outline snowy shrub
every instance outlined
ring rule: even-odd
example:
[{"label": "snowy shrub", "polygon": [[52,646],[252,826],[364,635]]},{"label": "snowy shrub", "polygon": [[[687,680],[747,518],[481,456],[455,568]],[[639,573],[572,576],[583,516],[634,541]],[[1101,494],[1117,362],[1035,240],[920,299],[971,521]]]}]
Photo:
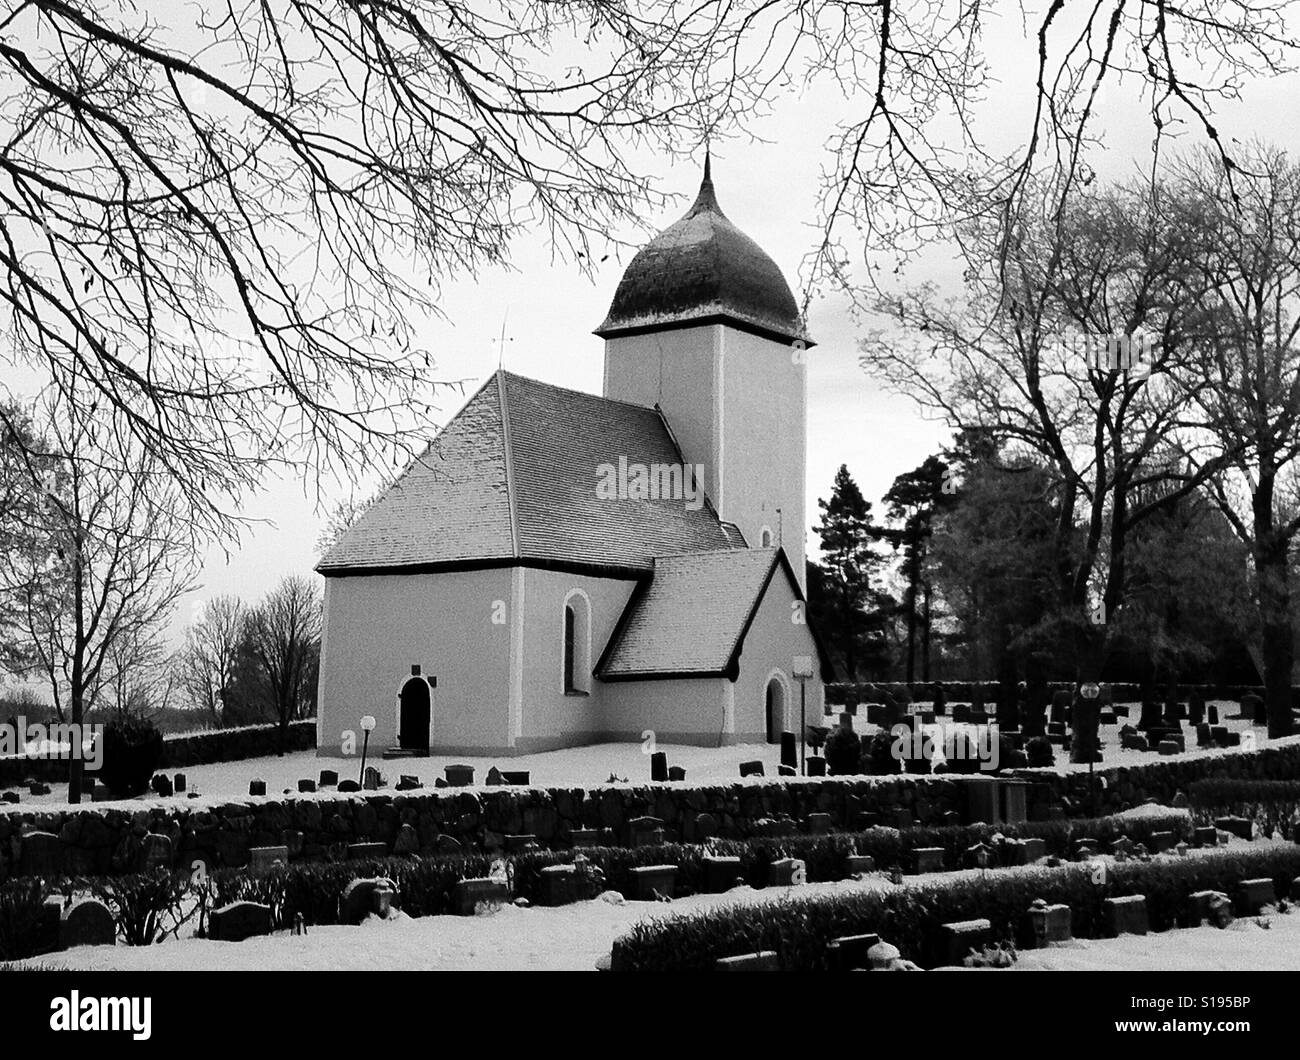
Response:
[{"label": "snowy shrub", "polygon": [[0,961],[18,960],[37,955],[45,948],[41,927],[41,917],[44,901],[50,892],[44,880],[33,878],[20,878],[0,885]]},{"label": "snowy shrub", "polygon": [[178,936],[181,927],[199,911],[199,905],[192,900],[190,877],[185,873],[174,873],[164,868],[159,868],[152,872],[107,879],[90,880],[90,889],[111,910],[119,933],[128,946],[154,945],[169,936]]},{"label": "snowy shrub", "polygon": [[1029,767],[1034,768],[1050,767],[1054,765],[1055,761],[1053,746],[1046,737],[1038,736],[1027,741],[1025,748]]},{"label": "snowy shrub", "polygon": [[163,751],[163,737],[151,722],[138,716],[128,715],[109,722],[103,730],[103,761],[98,775],[113,794],[120,797],[133,797],[147,791],[150,780],[160,765]]},{"label": "snowy shrub", "polygon": [[826,741],[824,755],[829,773],[833,775],[845,775],[857,773],[859,760],[861,742],[859,736],[851,729],[841,726],[835,728],[828,736]]}]

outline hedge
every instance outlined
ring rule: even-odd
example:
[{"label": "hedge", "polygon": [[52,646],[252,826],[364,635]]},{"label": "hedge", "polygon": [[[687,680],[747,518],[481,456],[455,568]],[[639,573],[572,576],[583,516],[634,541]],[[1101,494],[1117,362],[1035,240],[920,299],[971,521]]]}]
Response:
[{"label": "hedge", "polygon": [[835,937],[874,932],[898,947],[902,956],[930,968],[942,962],[937,929],[941,924],[980,918],[991,920],[994,939],[1008,939],[1024,945],[1030,942],[1027,912],[1035,898],[1072,907],[1074,936],[1094,939],[1102,934],[1103,899],[1128,895],[1145,894],[1149,923],[1156,932],[1197,923],[1189,898],[1196,891],[1215,890],[1231,894],[1243,879],[1269,877],[1283,896],[1300,870],[1300,848],[1284,847],[1243,852],[1226,849],[1195,858],[1124,862],[1109,866],[1103,884],[1094,884],[1092,866],[1029,870],[979,877],[963,876],[920,886],[865,893],[817,895],[746,906],[727,906],[687,916],[643,921],[613,944],[613,971],[712,971],[718,958],[774,949],[783,970],[826,970],[826,946]]},{"label": "hedge", "polygon": [[[991,705],[996,701],[999,685],[997,681],[946,680],[939,682],[833,682],[826,685],[826,702],[835,705],[843,705],[851,692],[862,703],[873,701],[871,696],[886,692],[898,699],[931,702],[936,685],[942,685],[948,702],[974,702],[977,690],[986,704]],[[1186,701],[1193,691],[1198,692],[1206,701],[1221,700],[1240,701],[1247,693],[1264,697],[1264,687],[1259,685],[1178,685],[1176,692],[1178,699]],[[1137,703],[1144,698],[1143,685],[1123,682],[1105,682],[1111,691],[1113,701],[1119,703]],[[1071,681],[1051,681],[1046,683],[1049,693],[1074,690],[1076,684]],[[1300,698],[1300,686],[1293,686],[1293,700]],[[1167,689],[1157,689],[1157,696],[1163,700]]]},{"label": "hedge", "polygon": [[1241,816],[1258,823],[1264,835],[1276,830],[1288,833],[1300,823],[1300,780],[1259,780],[1219,777],[1194,781],[1188,786],[1187,794],[1198,819],[1207,822],[1222,816]]}]

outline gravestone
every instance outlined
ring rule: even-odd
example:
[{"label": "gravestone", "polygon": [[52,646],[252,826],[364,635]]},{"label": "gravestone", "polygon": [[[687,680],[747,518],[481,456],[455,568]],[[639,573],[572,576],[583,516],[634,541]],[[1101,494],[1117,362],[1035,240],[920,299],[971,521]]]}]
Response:
[{"label": "gravestone", "polygon": [[1216,819],[1215,824],[1216,828],[1227,832],[1239,838],[1249,840],[1253,839],[1253,822],[1245,818],[1234,816],[1227,816]]},{"label": "gravestone", "polygon": [[1213,704],[1207,704],[1207,716],[1209,723],[1213,726],[1219,724],[1219,714],[1217,705]]},{"label": "gravestone", "polygon": [[407,823],[403,823],[399,828],[393,844],[393,855],[401,855],[418,854],[420,850],[420,842],[419,833],[415,827]]},{"label": "gravestone", "polygon": [[492,766],[486,773],[484,783],[487,786],[501,786],[505,784],[504,778],[501,772],[496,766]]},{"label": "gravestone", "polygon": [[812,813],[807,816],[808,828],[810,834],[822,835],[831,833],[833,829],[832,816],[828,813]]},{"label": "gravestone", "polygon": [[1224,747],[1236,747],[1241,745],[1242,734],[1237,731],[1227,731],[1220,744]]},{"label": "gravestone", "polygon": [[1163,720],[1161,706],[1156,700],[1144,700],[1141,705],[1141,714],[1136,728],[1144,730],[1161,727]]},{"label": "gravestone", "polygon": [[1030,934],[1040,948],[1055,942],[1067,942],[1072,940],[1072,914],[1069,904],[1048,904],[1042,899],[1037,899],[1032,903],[1029,915],[1031,926]]},{"label": "gravestone", "polygon": [[572,864],[546,865],[539,872],[539,895],[542,906],[553,907],[569,904],[578,900],[579,879],[576,866]]},{"label": "gravestone", "polygon": [[1146,935],[1148,930],[1148,919],[1144,895],[1132,895],[1127,896],[1103,899],[1102,904],[1103,926],[1108,937],[1116,937],[1121,934]]},{"label": "gravestone", "polygon": [[35,831],[22,837],[18,861],[19,869],[18,876],[56,877],[63,873],[64,863],[62,844],[57,836],[47,832]]},{"label": "gravestone", "polygon": [[1031,864],[1047,855],[1046,840],[1036,837],[1030,837],[1022,840],[1025,852],[1026,863]]},{"label": "gravestone", "polygon": [[289,862],[289,851],[287,845],[255,847],[249,849],[249,870],[255,874],[269,871],[277,865],[287,866]]},{"label": "gravestone", "polygon": [[32,781],[28,786],[29,794],[33,796],[43,796],[51,794],[52,789],[50,785],[39,781]]},{"label": "gravestone", "polygon": [[797,769],[798,765],[798,749],[794,732],[784,731],[780,735],[781,757],[781,764]]},{"label": "gravestone", "polygon": [[389,852],[387,844],[382,842],[358,842],[346,845],[347,857],[351,860],[370,858],[385,858]]},{"label": "gravestone", "polygon": [[719,958],[715,963],[714,971],[722,972],[735,971],[745,972],[758,971],[781,971],[777,952],[769,950],[723,958]]},{"label": "gravestone", "polygon": [[631,899],[639,901],[653,901],[661,898],[672,898],[674,894],[676,877],[678,869],[676,865],[656,865],[631,868],[630,873],[633,885]]},{"label": "gravestone", "polygon": [[826,954],[828,969],[832,971],[848,971],[866,969],[870,967],[869,951],[881,942],[879,936],[875,932],[834,938],[827,946]]},{"label": "gravestone", "polygon": [[175,792],[180,793],[187,793],[187,776],[183,773],[176,773],[173,778],[173,784]]},{"label": "gravestone", "polygon": [[58,931],[59,949],[66,949],[81,945],[114,945],[116,940],[116,927],[112,913],[105,904],[95,898],[86,898],[64,907],[61,913]]},{"label": "gravestone", "polygon": [[684,782],[686,778],[686,771],[684,767],[678,766],[670,766],[668,770],[668,780],[671,782]]},{"label": "gravestone", "polygon": [[1217,891],[1207,890],[1192,893],[1188,898],[1196,925],[1208,920],[1217,927],[1224,929],[1232,923],[1234,916],[1232,904],[1227,895]]},{"label": "gravestone", "polygon": [[1121,835],[1110,842],[1110,853],[1117,858],[1122,860],[1131,856],[1133,850],[1134,844],[1133,840],[1126,836]]},{"label": "gravestone", "polygon": [[634,847],[661,845],[664,841],[664,822],[659,818],[648,816],[642,816],[628,821],[629,846]]},{"label": "gravestone", "polygon": [[509,834],[503,836],[504,849],[506,853],[520,853],[530,850],[537,849],[538,845],[537,835],[529,833]]},{"label": "gravestone", "polygon": [[919,847],[912,851],[914,857],[916,874],[937,873],[944,871],[944,847]]},{"label": "gravestone", "polygon": [[1203,696],[1197,691],[1193,690],[1189,693],[1188,702],[1188,719],[1191,724],[1198,726],[1204,722],[1206,710],[1206,705]]},{"label": "gravestone", "polygon": [[297,789],[299,793],[313,793],[317,790],[315,781],[310,779],[300,779],[297,783]]},{"label": "gravestone", "polygon": [[874,858],[869,855],[851,854],[846,856],[845,863],[845,871],[847,876],[863,875],[873,872],[875,868]]},{"label": "gravestone", "polygon": [[889,943],[882,941],[870,947],[867,954],[870,970],[890,970],[896,967],[897,962],[901,961],[901,954],[897,947]]},{"label": "gravestone", "polygon": [[1194,829],[1193,834],[1193,839],[1194,845],[1198,847],[1213,846],[1218,846],[1218,829],[1213,826],[1202,826]]},{"label": "gravestone", "polygon": [[770,886],[801,886],[807,882],[806,864],[802,859],[786,858],[774,860],[770,865],[768,881]]},{"label": "gravestone", "polygon": [[705,855],[703,859],[703,884],[705,893],[722,893],[730,889],[742,875],[741,868],[741,860],[739,856]]},{"label": "gravestone", "polygon": [[593,828],[580,828],[573,829],[570,835],[572,844],[575,848],[588,847],[593,847],[598,845],[599,835],[598,830]]},{"label": "gravestone", "polygon": [[354,793],[361,790],[360,784],[356,780],[347,779],[339,781],[336,789],[341,793]]},{"label": "gravestone", "polygon": [[1178,840],[1175,834],[1170,831],[1152,832],[1147,843],[1152,853],[1162,853],[1173,849]]},{"label": "gravestone", "polygon": [[1181,745],[1181,741],[1175,741],[1171,739],[1160,740],[1157,746],[1158,753],[1162,756],[1171,756],[1181,753],[1184,749]]},{"label": "gravestone", "polygon": [[453,896],[456,913],[462,916],[473,916],[481,905],[492,906],[505,904],[509,899],[509,891],[505,882],[487,877],[460,880],[456,885]]},{"label": "gravestone", "polygon": [[739,772],[741,777],[758,776],[764,776],[764,767],[762,761],[754,761],[744,762],[739,764]]},{"label": "gravestone", "polygon": [[1195,728],[1197,745],[1201,747],[1208,746],[1212,746],[1214,742],[1210,725],[1206,723],[1198,723]]},{"label": "gravestone", "polygon": [[990,920],[982,918],[941,924],[939,936],[942,963],[950,965],[961,965],[966,957],[973,951],[978,953],[992,942],[992,926]]},{"label": "gravestone", "polygon": [[1258,914],[1263,907],[1276,902],[1275,886],[1271,877],[1242,880],[1239,886],[1237,896],[1238,908],[1242,916],[1252,916]]},{"label": "gravestone", "polygon": [[400,775],[395,790],[402,791],[418,790],[423,788],[423,784],[419,777],[414,775]]},{"label": "gravestone", "polygon": [[963,854],[963,860],[968,868],[975,868],[986,869],[996,864],[996,851],[988,844],[981,841],[967,848]]},{"label": "gravestone", "polygon": [[826,760],[823,756],[817,755],[809,755],[806,760],[807,775],[810,777],[823,777],[827,775],[827,765]]},{"label": "gravestone", "polygon": [[339,782],[339,776],[336,770],[332,770],[324,769],[320,771],[318,783],[320,787],[336,787]]},{"label": "gravestone", "polygon": [[165,798],[170,798],[174,793],[174,787],[171,779],[164,774],[157,774],[152,780],[151,785],[154,792],[159,796]]},{"label": "gravestone", "polygon": [[266,785],[265,781],[259,780],[252,780],[249,786],[249,796],[266,796]]},{"label": "gravestone", "polygon": [[372,915],[382,919],[389,919],[397,908],[399,903],[397,887],[391,879],[384,877],[356,879],[348,883],[339,899],[339,922],[348,925],[359,925]]},{"label": "gravestone", "polygon": [[797,767],[782,764],[778,766],[778,776],[785,777],[792,777],[797,776]]},{"label": "gravestone", "polygon": [[146,872],[150,872],[157,868],[170,868],[172,864],[173,852],[173,846],[171,838],[165,835],[153,833],[148,833],[141,839],[140,856],[139,862],[142,870]]},{"label": "gravestone", "polygon": [[245,901],[237,901],[219,909],[213,910],[209,917],[208,937],[214,941],[239,942],[251,937],[271,934],[272,928],[271,908],[267,905]]},{"label": "gravestone", "polygon": [[[363,772],[362,781],[362,788],[365,790],[379,790],[382,784],[382,778],[377,768],[372,766],[367,766]],[[450,770],[457,768],[470,768],[468,767],[459,767],[447,766],[448,774],[450,778]],[[472,782],[472,769],[470,769],[470,782]]]},{"label": "gravestone", "polygon": [[650,757],[651,773],[651,780],[655,782],[666,782],[668,779],[668,766],[666,752],[653,752]]}]

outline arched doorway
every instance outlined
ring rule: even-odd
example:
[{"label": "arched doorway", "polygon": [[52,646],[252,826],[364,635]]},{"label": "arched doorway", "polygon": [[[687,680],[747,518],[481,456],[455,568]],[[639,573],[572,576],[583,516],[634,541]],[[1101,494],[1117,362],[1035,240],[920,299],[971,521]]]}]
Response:
[{"label": "arched doorway", "polygon": [[766,707],[766,738],[768,743],[779,743],[786,724],[786,696],[784,683],[774,674],[767,682],[765,693]]},{"label": "arched doorway", "polygon": [[430,745],[431,697],[430,687],[425,678],[412,676],[403,686],[399,696],[399,746],[405,750],[427,753]]}]

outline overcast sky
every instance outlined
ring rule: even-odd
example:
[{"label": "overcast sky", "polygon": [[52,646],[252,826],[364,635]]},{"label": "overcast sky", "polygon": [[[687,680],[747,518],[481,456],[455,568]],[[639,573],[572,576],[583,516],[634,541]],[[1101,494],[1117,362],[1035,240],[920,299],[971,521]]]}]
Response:
[{"label": "overcast sky", "polygon": [[[506,369],[550,383],[600,393],[603,343],[590,332],[603,318],[629,256],[613,254],[588,278],[575,265],[554,262],[544,233],[515,243],[511,270],[487,271],[476,279],[447,283],[442,304],[445,321],[431,323],[421,342],[438,358],[432,371],[439,380],[464,380],[464,395],[445,394],[438,426],[444,424],[502,359]],[[841,297],[829,293],[812,301],[807,325],[818,345],[808,357],[809,409],[808,523],[816,522],[816,498],[828,496],[833,475],[845,463],[869,500],[877,503],[896,475],[912,468],[950,439],[943,425],[922,420],[908,401],[882,391],[858,366],[858,333]],[[815,242],[814,215],[818,176],[830,161],[825,146],[837,123],[862,112],[865,102],[821,90],[786,99],[750,131],[765,142],[736,139],[713,145],[713,176],[723,212],[776,260],[801,299],[800,262]],[[300,483],[278,482],[251,500],[245,514],[268,522],[246,534],[241,547],[229,556],[215,548],[205,564],[203,588],[183,603],[172,631],[177,634],[209,595],[232,592],[252,601],[286,573],[309,573],[317,560],[314,547],[325,517]],[[1017,19],[991,23],[984,41],[996,80],[980,113],[978,132],[994,150],[1011,150],[1025,141],[1034,53]],[[1295,151],[1300,78],[1291,77],[1250,85],[1243,102],[1221,108],[1218,125],[1225,137],[1261,137]],[[1104,178],[1128,175],[1150,158],[1151,123],[1129,98],[1137,84],[1110,89],[1104,102],[1105,139],[1102,155],[1088,159]],[[660,190],[681,195],[678,207],[646,220],[647,230],[615,233],[639,244],[685,211],[698,188],[702,159],[672,165],[645,160]],[[943,256],[932,256],[901,280],[935,279],[950,287],[955,268]],[[1200,141],[1190,133],[1182,141],[1189,146]]]}]

